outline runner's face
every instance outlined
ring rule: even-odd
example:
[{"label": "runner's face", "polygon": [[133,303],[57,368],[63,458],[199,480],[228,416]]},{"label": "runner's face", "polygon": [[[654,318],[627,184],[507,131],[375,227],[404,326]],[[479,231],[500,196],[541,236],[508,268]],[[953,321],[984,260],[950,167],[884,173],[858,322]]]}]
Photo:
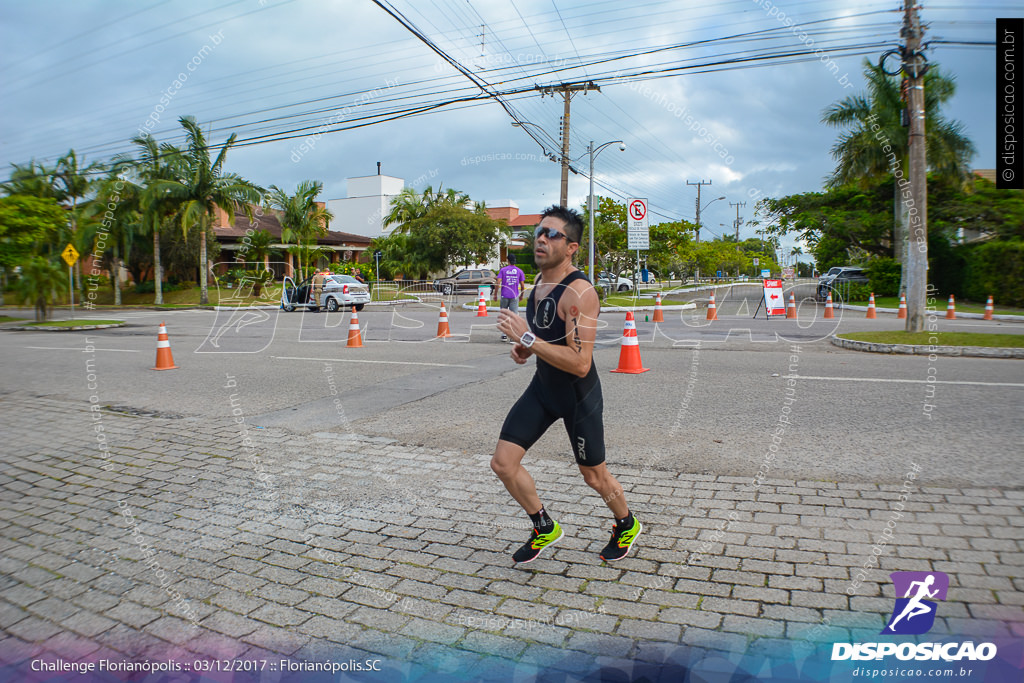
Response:
[{"label": "runner's face", "polygon": [[[578,248],[578,243],[570,243],[566,237],[550,238],[546,233],[535,238],[534,253],[536,265],[541,269],[553,267],[559,265],[564,261],[568,261]],[[565,234],[566,223],[562,220],[551,215],[543,219],[538,227],[549,228]]]}]

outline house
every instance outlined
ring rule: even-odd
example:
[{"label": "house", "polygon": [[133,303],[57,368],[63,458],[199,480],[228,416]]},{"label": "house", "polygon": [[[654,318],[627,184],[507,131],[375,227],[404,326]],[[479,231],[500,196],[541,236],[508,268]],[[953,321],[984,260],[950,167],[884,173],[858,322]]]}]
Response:
[{"label": "house", "polygon": [[[221,247],[221,258],[215,269],[216,274],[223,274],[233,266],[232,262],[246,261],[245,252],[247,248],[246,237],[256,231],[265,230],[278,240],[270,248],[282,251],[282,260],[275,262],[265,258],[264,266],[274,272],[276,278],[293,274],[296,263],[293,255],[285,251],[290,245],[281,242],[282,227],[279,221],[280,211],[253,206],[254,216],[251,222],[244,212],[236,211],[230,219],[228,213],[217,207],[213,228],[217,240]],[[317,243],[320,248],[330,252],[330,258],[321,259],[320,266],[325,266],[331,263],[367,261],[361,255],[370,247],[371,239],[366,236],[329,230],[326,234],[318,238]],[[321,202],[317,202],[320,207],[325,205]]]},{"label": "house", "polygon": [[[507,200],[503,206],[485,208],[488,216],[496,220],[504,220],[512,230],[512,240],[507,244],[500,247],[498,260],[499,266],[504,264],[509,250],[514,253],[525,248],[532,232],[541,219],[541,214],[520,214],[518,205],[513,201]],[[529,259],[532,263],[532,254]]]}]

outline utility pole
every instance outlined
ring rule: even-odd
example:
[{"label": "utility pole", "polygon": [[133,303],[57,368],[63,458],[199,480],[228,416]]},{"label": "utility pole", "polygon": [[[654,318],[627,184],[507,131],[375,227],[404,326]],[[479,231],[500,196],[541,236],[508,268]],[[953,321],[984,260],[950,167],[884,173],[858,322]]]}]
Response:
[{"label": "utility pole", "polygon": [[730,202],[729,205],[736,207],[736,218],[734,226],[735,230],[735,238],[738,244],[739,240],[739,229],[741,224],[740,213],[740,208],[745,206],[746,202],[742,202],[734,203]]},{"label": "utility pole", "polygon": [[908,222],[909,228],[907,258],[904,266],[907,270],[907,311],[906,332],[923,332],[926,312],[927,286],[927,203],[924,89],[924,75],[926,63],[921,52],[921,40],[923,32],[914,0],[904,0],[904,25],[900,35],[906,40],[903,49],[903,70],[909,81],[907,106],[910,122],[908,142],[909,154],[910,198],[903,196],[904,206],[909,213]]},{"label": "utility pole", "polygon": [[711,185],[713,181],[701,181],[703,180],[693,183],[686,181],[686,185],[697,186],[696,209],[696,220],[695,231],[696,235],[695,239],[696,243],[700,244],[700,235],[699,233],[701,225],[700,219],[701,209],[700,197],[701,185]]},{"label": "utility pole", "polygon": [[578,92],[585,94],[590,90],[600,91],[599,85],[590,81],[582,84],[565,84],[555,87],[537,87],[543,96],[561,94],[563,98],[563,115],[561,125],[561,172],[560,203],[563,207],[567,206],[570,143],[569,139],[570,125],[570,103],[573,95]]},{"label": "utility pole", "polygon": [[[736,218],[734,227],[735,229],[736,249],[737,253],[741,252],[739,241],[739,231],[741,223],[740,214],[740,208],[745,206],[746,202],[730,203],[729,204],[736,207]],[[741,266],[737,265],[737,276],[738,278]]]}]

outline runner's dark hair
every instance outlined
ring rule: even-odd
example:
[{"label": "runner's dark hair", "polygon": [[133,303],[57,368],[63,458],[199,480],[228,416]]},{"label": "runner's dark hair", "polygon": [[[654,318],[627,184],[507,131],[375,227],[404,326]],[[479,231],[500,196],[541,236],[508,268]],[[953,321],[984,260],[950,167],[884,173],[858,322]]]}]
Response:
[{"label": "runner's dark hair", "polygon": [[516,258],[514,254],[509,253],[507,256],[507,260],[510,265],[516,265]]},{"label": "runner's dark hair", "polygon": [[570,208],[554,205],[545,210],[541,215],[542,219],[550,216],[561,219],[566,223],[565,230],[570,242],[580,243],[583,231],[583,223],[581,215],[575,210]]}]

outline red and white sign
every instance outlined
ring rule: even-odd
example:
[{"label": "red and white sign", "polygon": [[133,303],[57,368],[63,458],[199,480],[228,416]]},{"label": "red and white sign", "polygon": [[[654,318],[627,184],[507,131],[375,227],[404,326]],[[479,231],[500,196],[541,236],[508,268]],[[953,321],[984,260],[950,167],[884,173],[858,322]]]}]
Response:
[{"label": "red and white sign", "polygon": [[645,250],[649,249],[648,199],[643,198],[629,198],[627,202],[627,250]]},{"label": "red and white sign", "polygon": [[776,279],[765,279],[763,282],[763,296],[766,309],[769,316],[774,315],[786,316],[786,308],[783,290],[783,281]]}]

